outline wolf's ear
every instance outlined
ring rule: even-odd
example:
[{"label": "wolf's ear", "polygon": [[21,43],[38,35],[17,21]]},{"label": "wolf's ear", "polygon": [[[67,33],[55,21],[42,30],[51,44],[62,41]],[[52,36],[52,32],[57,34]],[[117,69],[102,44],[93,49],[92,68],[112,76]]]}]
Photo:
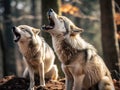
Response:
[{"label": "wolf's ear", "polygon": [[32,30],[35,34],[39,34],[40,33],[40,29],[33,28]]},{"label": "wolf's ear", "polygon": [[83,29],[76,26],[71,26],[70,28],[72,29],[71,36],[74,36],[83,32],[84,30]]},{"label": "wolf's ear", "polygon": [[81,28],[76,27],[77,28],[73,29],[73,32],[76,33],[82,33],[84,30]]}]

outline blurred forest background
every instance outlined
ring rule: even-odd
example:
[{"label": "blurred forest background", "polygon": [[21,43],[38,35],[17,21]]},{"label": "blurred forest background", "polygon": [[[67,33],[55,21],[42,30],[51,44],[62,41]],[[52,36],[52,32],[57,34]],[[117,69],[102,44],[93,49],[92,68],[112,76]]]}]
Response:
[{"label": "blurred forest background", "polygon": [[[68,17],[79,27],[83,28],[84,30],[82,37],[88,42],[94,45],[97,50],[99,54],[104,60],[110,70],[111,71],[116,70],[118,73],[120,69],[120,59],[119,55],[120,55],[119,51],[120,43],[120,0],[0,0],[0,77],[2,77],[8,75],[14,74],[18,76],[22,76],[22,73],[25,67],[23,62],[23,58],[18,49],[18,47],[16,43],[14,43],[13,38],[12,29],[11,31],[12,26],[17,26],[22,24],[29,25],[36,28],[40,28],[42,24],[48,23],[47,22],[47,20],[46,13],[49,8],[53,8],[58,14],[63,15]],[[50,35],[42,32],[42,34],[45,39],[52,48],[52,44]],[[63,75],[60,68],[60,63],[57,57],[55,63],[57,63],[60,70],[60,72],[59,72],[61,76]]]}]

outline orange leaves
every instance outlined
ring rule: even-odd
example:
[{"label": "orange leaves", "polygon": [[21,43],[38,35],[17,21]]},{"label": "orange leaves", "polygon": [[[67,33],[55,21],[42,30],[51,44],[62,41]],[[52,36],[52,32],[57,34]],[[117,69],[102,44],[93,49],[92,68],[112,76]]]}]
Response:
[{"label": "orange leaves", "polygon": [[71,14],[72,15],[79,12],[79,8],[77,8],[77,7],[72,5],[68,3],[64,4],[63,4],[60,9],[62,11],[60,12]]},{"label": "orange leaves", "polygon": [[[114,17],[116,25],[120,25],[120,13],[115,13],[115,17]],[[117,35],[116,35],[119,41],[120,41],[120,31],[118,27],[117,31]]]},{"label": "orange leaves", "polygon": [[120,26],[120,13],[115,13],[115,18],[114,16],[115,22],[118,26],[119,24]]},{"label": "orange leaves", "polygon": [[119,41],[120,39],[120,31],[116,33],[118,34],[116,36]]}]

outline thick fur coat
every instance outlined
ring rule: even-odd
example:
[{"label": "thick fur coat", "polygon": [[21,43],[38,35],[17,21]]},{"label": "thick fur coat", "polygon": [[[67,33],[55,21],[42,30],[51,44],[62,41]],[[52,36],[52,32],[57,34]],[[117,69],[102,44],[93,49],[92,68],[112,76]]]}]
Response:
[{"label": "thick fur coat", "polygon": [[66,17],[62,16],[58,16],[51,8],[47,13],[48,14],[48,18],[50,23],[46,27],[45,24],[42,28],[45,32],[49,32],[50,33],[52,37],[52,41],[54,49],[56,53],[62,64],[62,68],[66,78],[66,89],[69,90],[115,90],[114,87],[110,73],[104,62],[101,57],[97,54],[96,50],[92,45],[88,43],[84,40],[82,38],[79,34],[83,32],[83,29],[79,28],[73,24],[73,22]]},{"label": "thick fur coat", "polygon": [[41,86],[45,86],[45,77],[48,78],[50,78],[56,80],[58,77],[58,72],[57,67],[54,63],[55,56],[53,51],[50,46],[46,43],[42,37],[38,35],[40,31],[39,29],[36,29],[32,27],[25,25],[21,25],[17,27],[13,27],[14,38],[15,42],[17,42],[20,51],[24,57],[25,63],[26,61],[27,66],[23,74],[23,75],[25,78],[27,74],[29,71],[30,81],[30,85],[29,89],[34,90],[34,83],[35,85],[34,78],[34,73],[39,74],[40,80],[40,84]]}]

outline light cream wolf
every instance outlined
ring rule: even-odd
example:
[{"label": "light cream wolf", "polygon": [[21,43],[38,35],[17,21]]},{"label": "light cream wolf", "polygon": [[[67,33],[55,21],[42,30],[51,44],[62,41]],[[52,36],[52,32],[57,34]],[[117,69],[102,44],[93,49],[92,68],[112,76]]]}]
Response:
[{"label": "light cream wolf", "polygon": [[25,25],[21,25],[17,27],[13,27],[14,38],[15,42],[17,42],[21,53],[22,53],[25,59],[26,65],[27,63],[27,68],[25,70],[23,74],[24,78],[26,76],[27,72],[29,72],[30,80],[30,85],[29,89],[33,90],[35,88],[33,87],[35,82],[34,81],[34,73],[38,73],[40,77],[40,84],[41,86],[45,86],[45,82],[44,78],[45,74],[47,78],[57,79],[58,77],[58,71],[56,65],[54,63],[55,56],[53,51],[49,46],[40,35],[39,37],[38,35],[40,31],[40,29],[36,29],[32,27]]},{"label": "light cream wolf", "polygon": [[52,41],[54,49],[56,53],[62,64],[62,68],[65,74],[67,80],[66,81],[66,89],[69,90],[115,90],[114,87],[110,73],[108,69],[105,64],[101,58],[96,52],[95,48],[90,44],[85,41],[80,37],[80,33],[83,32],[83,29],[79,28],[72,23],[69,19],[63,16],[58,16],[51,8],[47,13],[49,21],[49,25],[43,25],[42,28],[45,32],[49,32],[50,33],[52,37]]}]

